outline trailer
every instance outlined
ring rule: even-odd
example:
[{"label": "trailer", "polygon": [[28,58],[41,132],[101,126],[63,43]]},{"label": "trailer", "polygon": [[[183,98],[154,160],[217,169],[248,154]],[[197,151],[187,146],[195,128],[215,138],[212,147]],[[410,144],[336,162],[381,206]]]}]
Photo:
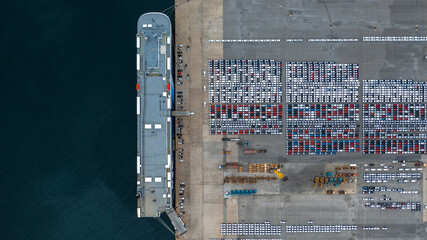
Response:
[{"label": "trailer", "polygon": [[261,153],[265,153],[268,151],[264,149],[257,150],[255,149],[246,149],[248,150],[244,150],[243,153],[246,154],[252,154]]},{"label": "trailer", "polygon": [[225,165],[221,165],[220,164],[219,169],[237,169],[239,166],[237,162],[230,162],[232,163],[226,163]]},{"label": "trailer", "polygon": [[243,153],[246,154],[256,154],[257,152],[257,150],[255,149],[247,149],[249,150],[244,150]]},{"label": "trailer", "polygon": [[238,138],[222,138],[222,141],[234,141],[238,142],[241,140]]}]

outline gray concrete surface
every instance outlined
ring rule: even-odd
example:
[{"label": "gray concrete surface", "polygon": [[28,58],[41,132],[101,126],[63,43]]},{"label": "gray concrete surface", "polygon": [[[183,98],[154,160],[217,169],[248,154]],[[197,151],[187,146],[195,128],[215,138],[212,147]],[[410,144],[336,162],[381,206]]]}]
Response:
[{"label": "gray concrete surface", "polygon": [[[304,225],[311,219],[316,225],[339,224],[356,224],[359,230],[338,233],[306,234],[302,233],[282,234],[283,239],[426,239],[425,211],[418,213],[405,210],[386,210],[365,208],[363,198],[370,197],[359,192],[365,184],[362,178],[363,168],[359,168],[357,185],[347,186],[353,194],[327,196],[323,191],[314,191],[312,178],[335,164],[362,163],[389,163],[394,159],[419,159],[426,161],[425,157],[396,155],[366,155],[359,153],[340,153],[330,156],[305,155],[291,156],[286,155],[286,136],[282,135],[240,136],[253,144],[248,148],[239,148],[221,142],[221,136],[209,136],[208,111],[202,107],[208,93],[202,91],[208,80],[202,74],[207,68],[207,59],[273,59],[284,63],[288,61],[333,61],[339,63],[357,63],[360,67],[359,79],[412,79],[422,81],[427,81],[427,61],[421,58],[426,54],[427,42],[362,42],[362,36],[427,36],[427,1],[407,1],[311,0],[230,0],[226,1],[176,0],[176,44],[191,45],[190,54],[184,52],[192,80],[176,89],[183,89],[186,99],[185,107],[197,114],[185,120],[186,161],[177,167],[177,179],[186,179],[190,186],[186,193],[189,199],[186,203],[187,212],[183,219],[190,231],[179,239],[199,239],[220,238],[220,223],[235,223],[239,222],[254,223],[270,220],[272,224],[279,224],[281,220],[286,220],[286,225]],[[226,161],[237,161],[243,163],[282,163],[290,180],[286,182],[247,184],[234,186],[222,183],[224,175],[237,174],[236,172],[220,172],[216,166]],[[423,207],[426,200],[426,180],[416,184],[409,184],[407,189],[420,191],[419,195],[407,195],[396,193],[385,194],[395,201],[420,201]],[[282,40],[277,43],[211,43],[209,39],[278,39]],[[259,194],[248,196],[234,196],[227,200],[222,199],[225,190],[236,189],[254,189],[259,189]],[[307,42],[308,38],[358,38],[359,42]],[[267,153],[260,155],[243,155],[243,149],[268,149]],[[363,226],[388,226],[388,231],[362,231]],[[402,185],[395,183],[377,183],[369,185],[393,187]],[[225,157],[218,152],[225,148],[233,153]],[[293,38],[303,38],[304,42],[285,42]],[[374,198],[376,203],[381,194],[376,193]]]}]

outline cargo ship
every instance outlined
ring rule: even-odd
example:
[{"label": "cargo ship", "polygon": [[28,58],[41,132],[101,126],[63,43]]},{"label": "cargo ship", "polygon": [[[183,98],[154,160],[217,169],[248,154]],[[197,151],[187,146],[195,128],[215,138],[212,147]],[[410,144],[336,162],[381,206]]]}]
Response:
[{"label": "cargo ship", "polygon": [[174,85],[172,67],[172,42],[173,38],[171,24],[169,17],[162,13],[145,13],[138,19],[136,40],[137,56],[136,60],[137,78],[136,88],[137,92],[136,102],[137,122],[137,201],[137,217],[159,217],[164,211],[168,215],[178,234],[186,232],[185,226],[174,209],[174,164],[172,144],[172,116]]}]

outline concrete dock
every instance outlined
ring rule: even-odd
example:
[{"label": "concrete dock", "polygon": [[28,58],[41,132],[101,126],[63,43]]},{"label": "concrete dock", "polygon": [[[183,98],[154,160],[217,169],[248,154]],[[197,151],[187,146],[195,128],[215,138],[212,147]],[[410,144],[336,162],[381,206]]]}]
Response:
[{"label": "concrete dock", "polygon": [[[360,70],[359,80],[370,79],[413,79],[419,81],[427,81],[427,62],[424,58],[427,53],[427,42],[373,42],[363,41],[363,37],[380,36],[427,36],[427,1],[378,1],[370,2],[354,0],[345,1],[331,0],[324,1],[274,0],[175,0],[175,43],[182,46],[182,64],[188,64],[188,71],[184,71],[183,84],[176,86],[176,91],[183,91],[183,110],[194,112],[191,116],[183,117],[182,137],[186,143],[175,147],[184,149],[183,162],[176,160],[175,175],[176,191],[180,189],[180,183],[185,182],[185,194],[176,197],[176,209],[180,197],[186,198],[183,205],[185,213],[180,215],[188,231],[176,239],[201,240],[232,238],[239,238],[324,239],[427,239],[424,204],[427,200],[425,169],[421,170],[422,178],[417,184],[401,185],[410,190],[418,190],[420,194],[412,195],[388,193],[393,202],[406,201],[421,202],[423,210],[419,211],[368,209],[362,199],[370,196],[361,193],[362,186],[370,185],[363,182],[364,164],[369,163],[393,165],[396,172],[401,163],[391,163],[398,159],[427,161],[426,156],[414,155],[368,155],[360,153],[339,153],[335,155],[286,155],[286,135],[231,135],[227,137],[239,137],[251,142],[253,148],[269,150],[263,155],[245,155],[242,148],[237,146],[235,142],[225,142],[221,140],[224,135],[209,135],[209,113],[208,90],[204,91],[204,86],[208,86],[208,59],[273,59],[284,63],[292,61],[322,61],[359,64]],[[287,182],[273,181],[239,185],[224,184],[224,177],[239,174],[236,170],[221,171],[218,167],[226,162],[253,163],[283,163],[284,174],[290,178]],[[326,188],[313,190],[313,177],[343,165],[358,163],[356,182],[347,186],[347,195],[326,195]],[[282,225],[282,236],[221,236],[220,223],[262,223],[270,220],[272,225]],[[337,233],[285,233],[285,225],[307,225],[307,220],[313,220],[315,225],[355,224],[359,230]],[[257,188],[260,194],[224,198],[224,192],[234,188],[246,189]],[[364,226],[387,226],[387,231],[363,231]],[[330,42],[324,41],[308,41],[311,39],[357,39],[357,41]],[[231,42],[222,40],[267,40],[277,39],[281,41]],[[396,187],[396,183],[373,184],[373,186]],[[222,150],[231,151],[229,155],[223,155]],[[359,105],[364,104],[359,96]],[[285,86],[285,75],[281,83]],[[283,96],[283,107],[287,104]],[[358,140],[363,141],[361,133]],[[190,75],[189,81],[184,77]]]}]

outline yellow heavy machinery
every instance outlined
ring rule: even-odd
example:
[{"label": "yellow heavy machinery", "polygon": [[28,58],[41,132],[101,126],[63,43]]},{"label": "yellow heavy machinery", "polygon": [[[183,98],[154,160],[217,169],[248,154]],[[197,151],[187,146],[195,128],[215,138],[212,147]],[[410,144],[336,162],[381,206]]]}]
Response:
[{"label": "yellow heavy machinery", "polygon": [[343,181],[339,184],[342,185],[344,183],[348,182],[348,178],[345,177],[341,180]]},{"label": "yellow heavy machinery", "polygon": [[325,187],[326,187],[328,182],[329,182],[329,178],[325,177],[324,180]]},{"label": "yellow heavy machinery", "polygon": [[320,177],[321,188],[323,188],[324,179],[323,175],[322,177]]},{"label": "yellow heavy machinery", "polygon": [[274,173],[279,177],[277,178],[282,179],[283,177],[283,173],[281,173],[276,170],[274,170]]},{"label": "yellow heavy machinery", "polygon": [[314,189],[316,189],[319,181],[319,177],[315,177],[314,179],[315,185],[314,184]]},{"label": "yellow heavy machinery", "polygon": [[231,154],[231,151],[222,151],[222,154]]}]

